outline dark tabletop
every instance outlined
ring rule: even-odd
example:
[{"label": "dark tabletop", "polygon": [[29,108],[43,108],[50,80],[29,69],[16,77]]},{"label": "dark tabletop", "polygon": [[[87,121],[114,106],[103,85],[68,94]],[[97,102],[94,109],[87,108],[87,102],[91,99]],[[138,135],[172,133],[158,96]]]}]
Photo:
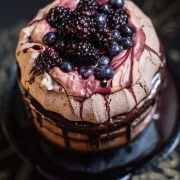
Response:
[{"label": "dark tabletop", "polygon": [[[4,69],[11,65],[15,57],[14,54],[18,38],[18,34],[21,28],[27,24],[34,16],[39,8],[43,7],[52,1],[48,0],[26,1],[24,0],[8,0],[0,2],[0,93],[4,88],[2,79],[5,79],[7,75],[3,70]],[[166,55],[168,64],[174,68],[174,72],[178,72],[180,65],[180,0],[150,0],[134,0],[144,11],[148,16],[150,16],[154,24],[158,34],[166,50]],[[17,155],[12,147],[8,143],[1,130],[0,131],[0,180],[13,180],[11,179],[20,180],[39,180],[44,179],[38,172],[31,163],[24,161]],[[153,169],[141,175],[134,176],[132,179],[135,180],[142,179],[154,179],[158,180],[173,179],[180,180],[180,144],[165,160],[161,162]],[[0,114],[3,107],[3,102],[0,105]],[[180,83],[177,85],[180,90]]]}]

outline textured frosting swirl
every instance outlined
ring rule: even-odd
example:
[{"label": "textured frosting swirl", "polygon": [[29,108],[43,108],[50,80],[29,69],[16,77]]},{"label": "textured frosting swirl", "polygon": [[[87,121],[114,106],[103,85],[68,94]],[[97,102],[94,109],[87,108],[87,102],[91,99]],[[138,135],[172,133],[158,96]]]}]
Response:
[{"label": "textured frosting swirl", "polygon": [[[126,0],[125,3],[125,7],[130,17],[129,21],[136,29],[136,33],[133,38],[134,46],[128,50],[123,50],[120,54],[113,58],[110,65],[115,69],[115,74],[113,78],[109,80],[106,88],[101,87],[99,81],[92,76],[86,80],[82,80],[76,71],[68,73],[63,73],[60,69],[56,67],[50,70],[50,72],[36,77],[33,83],[29,83],[30,77],[30,72],[34,65],[34,61],[40,53],[41,53],[45,50],[45,46],[42,41],[44,35],[48,32],[56,30],[50,26],[45,19],[47,14],[52,7],[59,6],[69,7],[74,10],[79,0],[74,0],[70,1],[66,0],[55,0],[55,1],[39,11],[35,18],[30,23],[27,27],[23,28],[21,32],[16,52],[16,57],[20,68],[21,76],[20,82],[25,89],[46,109],[61,114],[66,118],[73,121],[86,121],[94,123],[102,123],[111,117],[131,111],[143,99],[148,96],[152,88],[152,81],[158,70],[161,64],[160,54],[160,44],[157,36],[151,21],[133,2]],[[106,2],[108,0],[98,0],[99,4]],[[32,41],[29,41],[30,37]]]}]

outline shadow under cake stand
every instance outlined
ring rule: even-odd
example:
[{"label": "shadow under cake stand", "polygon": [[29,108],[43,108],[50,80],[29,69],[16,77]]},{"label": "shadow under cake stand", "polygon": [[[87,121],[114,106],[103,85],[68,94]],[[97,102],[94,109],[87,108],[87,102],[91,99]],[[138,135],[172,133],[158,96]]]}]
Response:
[{"label": "shadow under cake stand", "polygon": [[135,140],[124,146],[110,151],[106,151],[98,153],[83,153],[83,154],[68,152],[61,149],[44,138],[36,129],[27,115],[14,73],[16,69],[16,65],[14,64],[9,70],[11,85],[8,94],[9,94],[4,111],[3,126],[3,130],[8,140],[15,148],[18,154],[24,159],[28,160],[33,163],[42,174],[49,179],[54,180],[71,180],[82,179],[83,176],[87,179],[94,179],[102,180],[106,179],[117,180],[123,180],[130,179],[132,175],[141,173],[154,166],[174,150],[179,141],[180,128],[180,124],[178,110],[178,105],[179,101],[177,93],[176,81],[168,71],[165,81],[161,98],[161,105],[154,116],[150,124],[143,133],[140,134]]}]

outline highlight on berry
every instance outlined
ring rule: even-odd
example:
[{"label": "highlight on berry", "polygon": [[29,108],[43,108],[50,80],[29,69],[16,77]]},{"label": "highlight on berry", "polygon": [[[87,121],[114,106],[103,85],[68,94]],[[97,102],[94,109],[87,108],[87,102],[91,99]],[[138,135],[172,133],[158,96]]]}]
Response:
[{"label": "highlight on berry", "polygon": [[135,29],[133,25],[128,22],[129,15],[124,7],[124,0],[110,0],[106,3],[100,5],[94,0],[80,0],[77,6],[74,10],[67,8],[58,6],[51,9],[47,15],[46,19],[50,26],[54,28],[56,32],[48,32],[43,38],[43,42],[47,48],[43,53],[39,55],[35,61],[35,65],[32,71],[33,71],[34,75],[39,75],[45,72],[49,72],[49,70],[55,67],[59,67],[63,72],[68,73],[72,72],[76,69],[81,79],[88,79],[89,77],[94,75],[95,79],[99,80],[102,87],[106,87],[108,81],[114,76],[115,70],[109,65],[112,59],[124,50],[127,50],[133,46],[133,42],[132,38],[135,34]]}]

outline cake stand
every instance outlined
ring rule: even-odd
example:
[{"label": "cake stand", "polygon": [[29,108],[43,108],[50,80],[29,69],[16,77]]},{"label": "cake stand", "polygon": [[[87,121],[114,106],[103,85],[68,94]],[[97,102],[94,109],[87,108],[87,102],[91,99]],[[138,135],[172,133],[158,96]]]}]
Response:
[{"label": "cake stand", "polygon": [[117,180],[123,180],[130,179],[132,175],[144,172],[158,163],[174,150],[179,141],[180,133],[180,119],[178,109],[179,98],[177,94],[177,86],[175,85],[177,80],[173,75],[172,71],[168,69],[160,101],[161,103],[150,124],[145,131],[138,136],[135,140],[124,146],[110,151],[105,151],[98,153],[75,153],[64,151],[41,136],[28,117],[21,96],[17,83],[16,76],[16,65],[15,63],[8,69],[8,85],[4,93],[4,101],[2,98],[0,103],[5,102],[2,125],[4,133],[11,145],[15,148],[17,153],[23,158],[33,163],[39,172],[48,179],[55,180],[71,180],[82,179],[83,176],[87,179],[94,179],[102,180],[106,179]]}]

